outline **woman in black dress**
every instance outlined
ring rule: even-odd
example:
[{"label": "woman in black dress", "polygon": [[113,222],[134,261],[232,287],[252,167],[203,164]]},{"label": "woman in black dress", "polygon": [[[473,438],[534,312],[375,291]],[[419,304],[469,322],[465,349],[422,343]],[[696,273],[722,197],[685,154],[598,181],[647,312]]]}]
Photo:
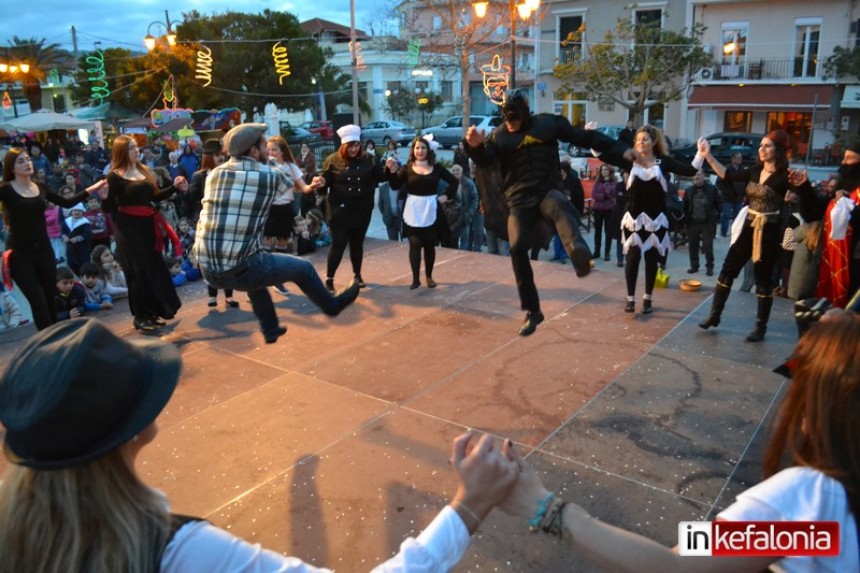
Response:
[{"label": "woman in black dress", "polygon": [[745,339],[750,342],[758,342],[764,339],[773,302],[773,270],[779,256],[783,234],[780,227],[781,213],[784,208],[784,197],[790,186],[787,154],[790,147],[790,138],[783,130],[774,130],[761,140],[755,165],[740,171],[729,171],[711,155],[710,146],[706,140],[699,141],[699,152],[703,154],[718,177],[745,184],[747,206],[742,208],[731,229],[732,242],[719,275],[709,317],[698,325],[704,329],[718,326],[721,321],[721,314],[731,291],[731,285],[749,259],[753,260],[757,301],[757,318],[755,327]]},{"label": "woman in black dress", "polygon": [[56,281],[56,259],[46,227],[45,213],[49,202],[64,207],[71,207],[80,202],[85,202],[88,195],[101,189],[105,184],[104,180],[98,181],[82,192],[66,197],[55,193],[44,183],[33,180],[33,164],[27,151],[20,147],[13,147],[7,152],[3,162],[3,174],[0,195],[8,236],[2,263],[29,303],[36,328],[41,330],[57,322],[57,313],[55,303]]},{"label": "woman in black dress", "polygon": [[635,164],[622,159],[620,163],[623,169],[628,171],[626,211],[621,222],[623,250],[626,255],[625,275],[627,286],[627,299],[624,312],[635,313],[635,290],[641,258],[645,259],[645,291],[642,308],[642,314],[650,314],[652,310],[652,296],[660,257],[665,257],[670,248],[669,223],[666,213],[666,195],[668,187],[668,174],[672,173],[692,177],[698,171],[697,167],[677,161],[668,155],[668,146],[661,130],[651,125],[645,125],[637,130],[634,140],[634,147],[639,157]]},{"label": "woman in black dress", "polygon": [[[410,289],[417,289],[420,285],[419,274],[422,248],[424,250],[425,270],[428,288],[435,288],[436,284],[432,276],[435,259],[435,246],[439,239],[437,230],[441,225],[448,226],[439,204],[455,200],[460,181],[446,169],[435,163],[435,154],[434,147],[438,147],[438,143],[419,136],[413,142],[407,164],[394,173],[390,168],[396,166],[396,160],[391,158],[388,163],[390,171],[389,180],[392,188],[398,190],[405,186],[406,192],[403,215],[404,227],[403,235],[409,239],[409,257],[413,278]],[[443,196],[439,196],[438,192],[440,180],[446,182],[448,186]]]},{"label": "woman in black dress", "polygon": [[106,210],[116,212],[115,228],[118,259],[126,275],[129,291],[129,304],[135,328],[147,332],[155,330],[164,325],[163,319],[172,319],[181,305],[162,254],[168,230],[154,203],[169,198],[178,190],[183,192],[187,190],[188,184],[184,177],[178,175],[171,186],[160,190],[153,174],[140,160],[140,153],[133,138],[123,135],[115,139],[112,150],[112,169],[108,176],[108,193],[105,200]]},{"label": "woman in black dress", "polygon": [[332,243],[328,253],[326,287],[334,292],[334,277],[348,244],[355,282],[361,287],[366,286],[361,275],[363,256],[363,244],[371,219],[376,188],[386,177],[384,165],[362,150],[360,127],[347,124],[336,131],[343,142],[338,150],[326,158],[320,175],[323,181],[318,193],[327,194],[329,223]]}]

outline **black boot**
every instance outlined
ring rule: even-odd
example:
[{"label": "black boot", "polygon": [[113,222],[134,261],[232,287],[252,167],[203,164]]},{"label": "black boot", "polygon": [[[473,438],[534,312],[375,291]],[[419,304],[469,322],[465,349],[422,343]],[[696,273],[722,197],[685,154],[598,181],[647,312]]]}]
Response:
[{"label": "black boot", "polygon": [[714,298],[708,319],[698,324],[701,329],[707,329],[711,327],[717,327],[721,321],[721,314],[724,308],[726,302],[730,294],[732,282],[731,280],[723,280],[722,278],[717,281]]},{"label": "black boot", "polygon": [[756,324],[754,330],[747,335],[746,340],[749,342],[759,342],[763,340],[767,329],[767,325],[771,311],[773,302],[772,294],[768,295],[757,294],[758,306]]}]

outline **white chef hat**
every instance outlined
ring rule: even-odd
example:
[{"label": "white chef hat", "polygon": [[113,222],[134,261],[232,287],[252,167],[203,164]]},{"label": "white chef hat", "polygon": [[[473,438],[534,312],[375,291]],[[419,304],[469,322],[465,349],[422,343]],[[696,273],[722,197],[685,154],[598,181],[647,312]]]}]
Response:
[{"label": "white chef hat", "polygon": [[358,125],[349,124],[341,127],[337,130],[337,133],[343,143],[359,142],[361,138],[361,129]]}]

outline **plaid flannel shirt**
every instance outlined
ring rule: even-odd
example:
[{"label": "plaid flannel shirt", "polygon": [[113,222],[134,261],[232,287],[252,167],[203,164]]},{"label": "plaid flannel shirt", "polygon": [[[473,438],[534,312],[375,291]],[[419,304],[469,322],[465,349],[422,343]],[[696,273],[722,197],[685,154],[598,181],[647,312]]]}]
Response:
[{"label": "plaid flannel shirt", "polygon": [[292,186],[294,181],[282,171],[247,157],[232,158],[211,170],[206,179],[202,208],[197,226],[194,253],[201,268],[211,272],[223,272],[232,269],[245,259],[260,251],[260,237],[272,203],[282,185]]}]

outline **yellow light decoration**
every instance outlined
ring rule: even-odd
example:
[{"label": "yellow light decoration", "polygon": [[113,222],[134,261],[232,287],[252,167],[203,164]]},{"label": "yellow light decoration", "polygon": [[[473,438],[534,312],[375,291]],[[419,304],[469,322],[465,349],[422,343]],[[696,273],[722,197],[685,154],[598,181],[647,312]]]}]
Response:
[{"label": "yellow light decoration", "polygon": [[212,76],[213,60],[211,54],[211,49],[204,45],[201,45],[201,49],[197,53],[197,62],[195,79],[205,80],[205,83],[201,84],[205,87],[210,85],[212,81]]},{"label": "yellow light decoration", "polygon": [[362,51],[361,42],[357,41],[354,44],[350,41],[350,51],[353,57],[354,63],[357,70],[364,71],[366,68],[363,57]]},{"label": "yellow light decoration", "polygon": [[476,15],[479,18],[484,18],[487,14],[489,3],[488,1],[479,1],[473,3],[473,7]]},{"label": "yellow light decoration", "polygon": [[8,109],[12,108],[12,100],[8,92],[4,91],[2,99],[2,104],[3,108],[8,110]]},{"label": "yellow light decoration", "polygon": [[275,67],[275,70],[279,77],[279,85],[283,85],[283,79],[291,75],[291,74],[287,50],[287,46],[281,46],[281,42],[277,42],[272,48],[272,55]]},{"label": "yellow light decoration", "polygon": [[491,64],[481,65],[481,70],[483,77],[483,83],[484,93],[487,95],[491,102],[501,106],[508,88],[511,67],[506,65],[502,65],[500,55],[494,55]]},{"label": "yellow light decoration", "polygon": [[540,0],[527,0],[529,7],[532,12],[536,12],[538,9],[540,5]]}]

